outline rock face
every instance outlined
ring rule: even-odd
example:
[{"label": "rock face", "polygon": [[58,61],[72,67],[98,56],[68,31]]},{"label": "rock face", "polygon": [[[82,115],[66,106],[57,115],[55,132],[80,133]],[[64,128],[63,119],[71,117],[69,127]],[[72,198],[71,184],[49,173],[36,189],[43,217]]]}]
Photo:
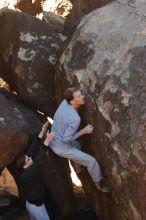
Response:
[{"label": "rock face", "polygon": [[27,104],[34,108],[44,112],[50,115],[53,115],[55,106],[54,101],[54,67],[59,57],[62,52],[66,37],[53,31],[49,26],[49,25],[31,16],[21,13],[16,12],[11,10],[1,10],[0,15],[0,72],[1,76],[5,81],[9,83],[11,88],[16,91],[23,101]]},{"label": "rock face", "polygon": [[2,191],[0,191],[0,220],[13,219],[29,220],[29,217],[27,213],[25,208],[21,206],[20,202],[17,196],[15,196],[8,191],[6,190]]},{"label": "rock face", "polygon": [[43,21],[47,22],[52,29],[53,30],[60,33],[64,34],[63,32],[65,20],[65,18],[61,16],[55,14],[51,12],[43,12]]},{"label": "rock face", "polygon": [[0,138],[1,142],[0,149],[0,168],[4,167],[12,161],[27,147],[29,138],[38,132],[38,127],[40,126],[40,122],[39,121],[32,111],[29,110],[19,103],[13,95],[6,91],[2,89],[0,89]]},{"label": "rock face", "polygon": [[58,15],[60,15],[64,17],[66,17],[66,21],[64,25],[64,33],[68,34],[72,32],[79,22],[80,19],[85,15],[99,7],[100,7],[112,1],[113,0],[52,0],[50,3],[50,0],[46,0],[43,4],[43,6],[42,6],[44,11],[50,11]]},{"label": "rock face", "polygon": [[100,161],[104,177],[112,190],[112,194],[111,199],[100,194],[98,197],[91,190],[91,181],[88,181],[88,185],[85,185],[86,178],[82,178],[82,182],[90,199],[95,209],[98,210],[97,201],[99,202],[99,207],[100,219],[109,220],[126,220],[139,220],[146,219],[146,176],[145,172],[146,168],[146,155],[145,151],[146,141],[146,132],[145,124],[146,120],[145,109],[146,103],[145,94],[146,76],[145,72],[146,66],[146,27],[145,29],[146,19],[145,14],[146,6],[144,0],[136,1],[121,0],[112,3],[85,16],[77,28],[71,41],[61,57],[56,72],[56,83],[60,82],[56,91],[59,100],[61,99],[63,90],[69,85],[80,85],[81,89],[85,92],[87,99],[84,111],[82,113],[86,123],[93,124],[94,128],[94,133],[84,141],[84,149],[88,152],[92,154]]},{"label": "rock face", "polygon": [[66,22],[64,27],[67,33],[69,28],[69,31],[74,30],[74,29],[79,22],[83,16],[96,9],[114,0],[70,0],[70,1],[72,5],[72,9],[68,15],[67,18]]}]

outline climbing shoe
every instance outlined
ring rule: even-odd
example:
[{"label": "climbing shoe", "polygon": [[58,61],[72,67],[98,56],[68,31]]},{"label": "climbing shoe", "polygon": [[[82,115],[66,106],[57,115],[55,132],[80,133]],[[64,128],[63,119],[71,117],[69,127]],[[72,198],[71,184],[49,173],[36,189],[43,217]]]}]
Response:
[{"label": "climbing shoe", "polygon": [[95,183],[96,189],[101,192],[104,193],[110,194],[111,192],[111,191],[105,184],[101,183]]}]

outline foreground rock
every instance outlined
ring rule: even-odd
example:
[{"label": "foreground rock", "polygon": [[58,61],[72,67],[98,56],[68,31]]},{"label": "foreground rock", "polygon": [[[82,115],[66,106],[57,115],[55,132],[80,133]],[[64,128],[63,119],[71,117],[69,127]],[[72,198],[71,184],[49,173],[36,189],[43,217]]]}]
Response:
[{"label": "foreground rock", "polygon": [[21,206],[19,199],[17,196],[15,196],[8,191],[6,190],[2,191],[0,191],[0,220],[10,220],[8,219],[15,220],[13,219],[29,220],[29,217],[27,213],[25,208]]},{"label": "foreground rock", "polygon": [[61,16],[55,14],[51,12],[43,12],[43,21],[44,21],[49,24],[49,25],[52,29],[53,30],[60,33],[64,34],[64,30],[63,32],[64,28],[65,18]]},{"label": "foreground rock", "polygon": [[2,89],[0,89],[0,138],[1,142],[0,149],[0,168],[4,167],[5,166],[11,162],[28,146],[28,142],[29,138],[33,137],[37,132],[38,134],[38,129],[40,126],[40,122],[33,112],[25,107],[17,101],[17,100],[13,95],[6,91]]},{"label": "foreground rock", "polygon": [[8,82],[11,88],[16,91],[23,101],[30,106],[41,111],[45,112],[46,114],[53,115],[55,107],[54,94],[54,67],[59,57],[62,52],[65,41],[66,38],[62,35],[55,32],[50,28],[48,24],[30,16],[25,14],[16,12],[11,10],[1,10],[0,14],[0,70],[1,68],[0,74],[3,79]]},{"label": "foreground rock", "polygon": [[112,196],[109,198],[101,194],[97,196],[90,180],[86,175],[82,175],[82,181],[85,189],[96,211],[98,212],[97,200],[99,204],[100,219],[109,220],[121,220],[125,219],[132,220],[138,220],[146,219],[146,214],[145,210],[146,204],[146,180],[145,176],[146,158],[145,148],[146,144],[145,139],[145,107],[146,103],[145,94],[146,77],[145,73],[146,65],[146,34],[145,25],[146,21],[145,14],[145,4],[143,0],[135,1],[121,0],[110,4],[107,6],[95,11],[84,18],[76,30],[70,43],[61,57],[57,70],[56,79],[56,83],[60,82],[56,91],[60,101],[64,89],[69,85],[80,85],[87,97],[86,106],[82,115],[85,119],[85,123],[93,124],[94,128],[94,132],[92,136],[86,138],[84,144],[84,149],[95,156],[100,161],[104,176],[112,191]]}]

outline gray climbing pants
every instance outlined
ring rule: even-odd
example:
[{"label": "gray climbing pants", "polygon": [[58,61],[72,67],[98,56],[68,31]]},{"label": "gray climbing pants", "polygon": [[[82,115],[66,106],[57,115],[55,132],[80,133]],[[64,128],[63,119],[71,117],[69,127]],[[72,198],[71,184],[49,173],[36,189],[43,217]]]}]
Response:
[{"label": "gray climbing pants", "polygon": [[95,182],[99,182],[102,178],[101,170],[99,164],[96,159],[92,156],[88,154],[81,151],[81,147],[78,141],[73,141],[70,146],[65,146],[63,147],[58,144],[51,146],[51,148],[55,154],[56,154],[62,157],[67,158],[72,161],[86,167],[94,183]]}]

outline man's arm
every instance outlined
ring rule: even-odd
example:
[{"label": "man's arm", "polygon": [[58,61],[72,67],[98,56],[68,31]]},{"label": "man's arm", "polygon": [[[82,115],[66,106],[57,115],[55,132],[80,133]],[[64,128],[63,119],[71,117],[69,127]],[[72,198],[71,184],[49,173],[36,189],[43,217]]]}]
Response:
[{"label": "man's arm", "polygon": [[38,151],[41,144],[41,141],[44,135],[49,124],[48,120],[45,124],[43,124],[42,128],[38,136],[34,138],[33,142],[32,143],[26,152],[26,154],[30,157],[34,157],[37,152]]},{"label": "man's arm", "polygon": [[80,120],[76,120],[71,123],[69,123],[67,129],[66,129],[64,134],[63,137],[63,141],[67,143],[69,143],[75,140],[81,136],[83,135],[90,134],[93,132],[93,127],[92,125],[88,125],[84,127],[84,128],[77,132],[76,132],[79,126],[80,122]]},{"label": "man's arm", "polygon": [[93,126],[92,125],[88,125],[86,126],[78,132],[79,134],[78,133],[79,137],[83,135],[90,134],[93,132]]},{"label": "man's arm", "polygon": [[79,136],[78,132],[76,132],[79,126],[80,122],[80,120],[74,120],[70,122],[69,122],[65,131],[62,138],[63,138],[63,142],[68,143],[69,143],[75,140],[79,137],[78,134]]},{"label": "man's arm", "polygon": [[35,137],[31,145],[30,145],[25,153],[27,155],[29,156],[27,157],[34,157],[38,150],[41,144],[41,139],[40,139],[37,137]]},{"label": "man's arm", "polygon": [[46,141],[45,143],[46,139],[43,144],[42,143],[38,151],[32,164],[27,168],[25,170],[23,173],[23,175],[24,177],[37,173],[39,169],[43,162],[46,155],[46,153],[48,150],[49,143],[54,139],[55,135],[55,133],[53,132],[49,133],[48,131],[47,135],[46,140],[47,138],[47,143]]},{"label": "man's arm", "polygon": [[41,146],[37,153],[35,160],[33,162],[28,168],[24,169],[23,173],[21,174],[21,178],[28,178],[33,175],[36,175],[34,174],[38,173],[39,169],[43,162],[46,154],[46,150],[43,149],[45,148],[41,148]]},{"label": "man's arm", "polygon": [[42,129],[39,134],[38,137],[40,139],[42,139],[48,127],[49,123],[49,121],[48,121],[44,123],[42,127]]}]

